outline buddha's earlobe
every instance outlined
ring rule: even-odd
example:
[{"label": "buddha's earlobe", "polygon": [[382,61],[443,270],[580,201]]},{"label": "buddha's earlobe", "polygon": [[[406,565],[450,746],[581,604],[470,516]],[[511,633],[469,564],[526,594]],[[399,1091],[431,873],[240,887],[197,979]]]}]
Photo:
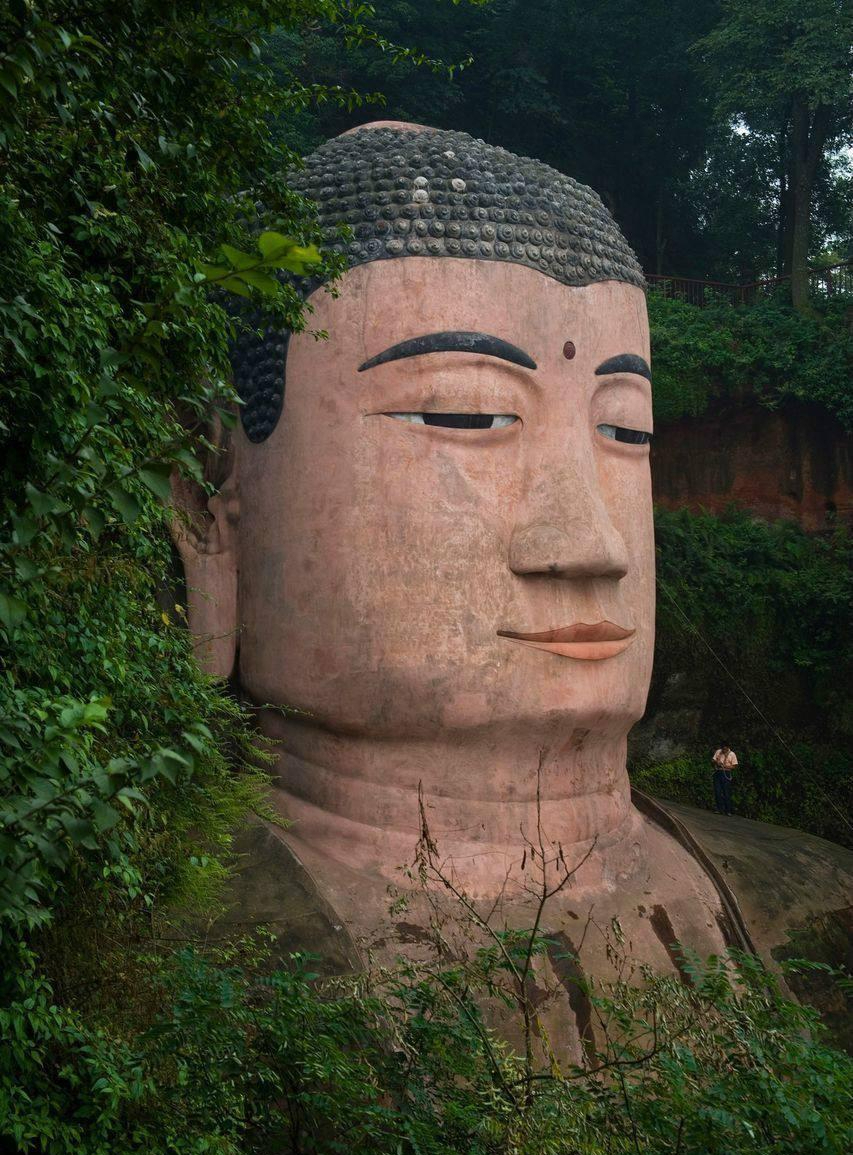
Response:
[{"label": "buddha's earlobe", "polygon": [[173,504],[172,535],[183,565],[185,578],[189,629],[195,640],[194,647],[199,665],[212,676],[225,679],[231,676],[235,668],[238,640],[237,597],[237,541],[239,506],[237,493],[236,462],[232,460],[230,472],[216,493],[209,497],[201,485],[176,473],[171,478]]}]

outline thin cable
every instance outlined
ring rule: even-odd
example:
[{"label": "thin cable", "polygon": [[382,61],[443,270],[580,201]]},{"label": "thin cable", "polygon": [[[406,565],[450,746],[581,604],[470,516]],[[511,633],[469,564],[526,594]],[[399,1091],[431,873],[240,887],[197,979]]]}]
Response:
[{"label": "thin cable", "polygon": [[[727,675],[734,683],[762,720],[772,734],[804,772],[808,773],[808,769],[746,690],[698,629],[689,619],[664,581],[658,576],[657,583],[667,596],[686,625],[701,641]],[[818,784],[814,784],[825,800],[838,814],[846,826],[853,830],[853,825],[844,812]]]}]

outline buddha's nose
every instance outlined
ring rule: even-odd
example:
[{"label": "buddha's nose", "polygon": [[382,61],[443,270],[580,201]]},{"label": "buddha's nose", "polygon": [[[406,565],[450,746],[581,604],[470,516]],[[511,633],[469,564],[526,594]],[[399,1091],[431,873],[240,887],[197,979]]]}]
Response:
[{"label": "buddha's nose", "polygon": [[597,486],[586,484],[552,484],[536,486],[524,502],[510,541],[509,566],[513,573],[520,575],[545,574],[566,579],[604,578],[617,581],[628,573],[628,554],[623,539],[614,526]]}]

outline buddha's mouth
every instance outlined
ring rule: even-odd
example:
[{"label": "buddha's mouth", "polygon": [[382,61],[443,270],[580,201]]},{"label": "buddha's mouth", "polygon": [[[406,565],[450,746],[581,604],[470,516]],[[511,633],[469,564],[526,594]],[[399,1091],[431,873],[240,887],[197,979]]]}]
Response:
[{"label": "buddha's mouth", "polygon": [[636,632],[632,629],[627,629],[609,621],[601,621],[593,624],[575,623],[568,626],[540,632],[523,633],[506,630],[497,630],[498,636],[535,648],[545,650],[558,655],[581,660],[601,660],[615,656],[625,650],[631,643]]}]

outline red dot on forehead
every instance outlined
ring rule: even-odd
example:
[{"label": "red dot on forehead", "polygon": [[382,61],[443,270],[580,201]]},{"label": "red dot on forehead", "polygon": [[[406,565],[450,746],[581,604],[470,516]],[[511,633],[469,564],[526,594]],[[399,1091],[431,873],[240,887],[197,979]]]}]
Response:
[{"label": "red dot on forehead", "polygon": [[563,347],[563,355],[566,359],[570,360],[574,358],[576,353],[576,347],[572,341],[566,341]]}]

